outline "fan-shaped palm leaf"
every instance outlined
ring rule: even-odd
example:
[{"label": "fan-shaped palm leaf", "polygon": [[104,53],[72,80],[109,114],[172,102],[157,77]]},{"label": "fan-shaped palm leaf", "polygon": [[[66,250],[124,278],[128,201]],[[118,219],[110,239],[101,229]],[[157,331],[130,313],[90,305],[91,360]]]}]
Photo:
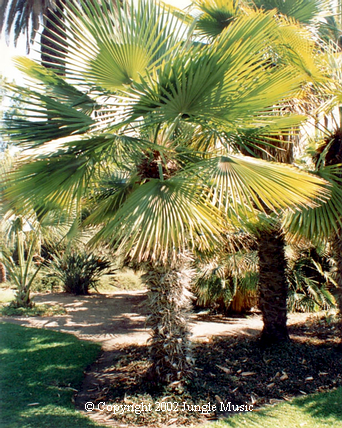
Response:
[{"label": "fan-shaped palm leaf", "polygon": [[[268,162],[258,159],[227,154],[223,156],[210,159],[197,164],[193,172],[200,176],[204,182],[210,183],[212,187],[213,201],[223,207],[228,213],[231,207],[237,212],[241,212],[241,207],[245,207],[246,215],[256,208],[264,212],[265,207],[272,210],[282,209],[291,206],[304,207],[314,204],[312,198],[316,193],[322,201],[327,198],[329,194],[328,187],[316,176],[307,174],[289,165]],[[186,172],[192,174],[190,167]]]},{"label": "fan-shaped palm leaf", "polygon": [[289,234],[288,239],[297,240],[302,236],[306,237],[314,242],[319,242],[324,239],[328,239],[334,231],[337,231],[342,225],[341,215],[342,211],[341,200],[342,202],[342,180],[340,176],[341,166],[338,165],[324,167],[317,171],[317,175],[325,179],[326,181],[331,183],[331,196],[327,202],[313,209],[306,209],[296,212],[289,212],[284,216],[283,225]]},{"label": "fan-shaped palm leaf", "polygon": [[[113,217],[102,229],[93,240],[104,239],[119,243],[119,247],[128,249],[131,256],[139,260],[146,259],[155,259],[162,258],[164,261],[177,258],[177,254],[184,251],[190,246],[196,245],[203,250],[208,249],[214,244],[219,242],[225,224],[219,210],[212,206],[206,200],[203,187],[197,186],[186,179],[173,178],[165,181],[153,179],[142,185],[128,197]],[[96,221],[96,216],[92,216],[92,221]],[[99,220],[102,221],[102,214]]]},{"label": "fan-shaped palm leaf", "polygon": [[254,0],[253,2],[257,7],[262,8],[266,10],[270,10],[277,9],[278,13],[286,16],[291,17],[302,23],[309,24],[316,18],[320,15],[327,14],[331,9],[331,2],[328,0]]},{"label": "fan-shaped palm leaf", "polygon": [[[178,24],[179,20],[175,17],[161,5],[152,1],[140,2],[135,6],[133,2],[118,3],[101,0],[97,2],[84,2],[81,7],[68,2],[68,12],[63,15],[67,26],[63,36],[68,38],[68,53],[65,60],[67,66],[66,75],[71,79],[86,79],[89,84],[98,86],[112,91],[140,80],[140,75],[144,76],[163,61],[167,61],[176,44],[183,40],[186,28]],[[65,49],[62,39],[60,49]],[[55,50],[58,55],[58,45]]]}]

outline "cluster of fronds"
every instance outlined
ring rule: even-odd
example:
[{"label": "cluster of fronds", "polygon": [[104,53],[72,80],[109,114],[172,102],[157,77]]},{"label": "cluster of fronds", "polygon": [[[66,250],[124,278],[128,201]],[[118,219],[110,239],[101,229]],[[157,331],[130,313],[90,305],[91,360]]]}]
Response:
[{"label": "cluster of fronds", "polygon": [[258,269],[256,251],[247,252],[243,250],[234,254],[226,255],[223,259],[214,261],[200,268],[200,272],[194,286],[193,291],[197,298],[196,304],[201,307],[208,307],[221,312],[226,313],[230,311],[241,312],[251,309],[257,302]]},{"label": "cluster of fronds", "polygon": [[50,264],[49,263],[50,276],[55,277],[61,280],[65,291],[77,295],[83,295],[88,294],[90,289],[92,288],[96,289],[99,280],[102,275],[110,273],[111,262],[105,258],[97,256],[91,253],[73,251],[70,253],[66,253],[63,255],[54,255]]}]

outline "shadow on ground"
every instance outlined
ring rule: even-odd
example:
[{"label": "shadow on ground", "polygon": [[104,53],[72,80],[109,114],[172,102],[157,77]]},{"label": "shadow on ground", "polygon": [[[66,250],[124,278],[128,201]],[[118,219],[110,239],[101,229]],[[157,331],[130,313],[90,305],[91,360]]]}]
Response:
[{"label": "shadow on ground", "polygon": [[[262,348],[256,338],[243,335],[220,337],[214,337],[206,343],[195,342],[193,351],[196,361],[195,376],[188,388],[186,399],[190,404],[203,405],[210,402],[220,408],[220,403],[231,403],[235,405],[252,404],[256,407],[292,399],[293,397],[330,390],[342,385],[342,355],[336,335],[334,343],[322,344],[319,337],[330,333],[332,326],[317,321],[311,325],[307,341],[298,339],[303,333],[304,323],[291,327],[292,342],[278,347]],[[139,402],[157,402],[163,400],[184,400],[184,397],[175,395],[170,397],[170,392],[157,391],[146,377],[149,364],[147,346],[127,346],[110,352],[104,352],[96,364],[92,366],[86,378],[86,382],[76,399],[78,409],[84,410],[84,403],[89,400],[94,402],[103,401],[119,404],[125,403],[128,397],[138,397]],[[341,410],[327,405],[324,396],[317,398],[317,405],[324,407],[326,413],[340,414]],[[140,415],[134,415],[134,421],[116,416],[115,420],[134,425],[142,422]],[[316,398],[309,398],[313,403],[307,411],[325,416],[324,410],[315,409]],[[182,420],[178,420],[177,424],[184,424],[193,421],[194,414],[190,414],[188,420],[183,413]],[[224,417],[228,414],[223,411],[208,415],[212,418]],[[163,423],[169,423],[166,413]]]}]

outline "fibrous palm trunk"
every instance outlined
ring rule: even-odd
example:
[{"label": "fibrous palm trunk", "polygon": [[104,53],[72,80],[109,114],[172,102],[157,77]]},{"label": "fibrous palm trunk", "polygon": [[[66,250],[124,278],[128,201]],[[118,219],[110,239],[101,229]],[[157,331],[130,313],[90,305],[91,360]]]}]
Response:
[{"label": "fibrous palm trunk", "polygon": [[4,264],[0,262],[0,283],[2,283],[6,281],[6,269]]},{"label": "fibrous palm trunk", "polygon": [[[259,264],[259,307],[262,313],[263,320],[264,324],[260,339],[263,344],[268,345],[281,343],[289,340],[287,328],[287,307],[288,285],[286,272],[287,268],[287,260],[285,256],[285,239],[279,221],[272,228],[260,231],[257,237]],[[267,148],[267,152],[258,149],[254,149],[255,155],[267,160],[275,160],[281,163],[292,164],[294,159],[294,153],[293,146],[296,141],[295,135],[291,136],[278,136],[278,141],[273,141],[274,147]]]},{"label": "fibrous palm trunk", "polygon": [[335,264],[335,280],[337,284],[335,291],[336,302],[338,307],[339,317],[342,322],[342,231],[341,229],[335,233],[332,239],[332,248],[333,256]]},{"label": "fibrous palm trunk", "polygon": [[287,266],[284,249],[285,245],[284,237],[280,227],[277,225],[271,229],[263,232],[258,242],[259,266],[259,303],[263,318],[264,325],[261,336],[261,342],[267,345],[285,342],[289,340],[287,328],[287,302],[288,286],[286,276],[286,266]]},{"label": "fibrous palm trunk", "polygon": [[157,383],[166,384],[171,384],[174,382],[188,380],[191,376],[193,362],[191,352],[190,334],[188,317],[191,301],[190,284],[194,272],[188,267],[186,262],[179,260],[178,266],[151,265],[149,270],[142,278],[147,285],[149,290],[149,304],[150,314],[147,320],[147,324],[152,330],[152,336],[150,340],[150,356],[152,363],[150,371],[151,378]]}]

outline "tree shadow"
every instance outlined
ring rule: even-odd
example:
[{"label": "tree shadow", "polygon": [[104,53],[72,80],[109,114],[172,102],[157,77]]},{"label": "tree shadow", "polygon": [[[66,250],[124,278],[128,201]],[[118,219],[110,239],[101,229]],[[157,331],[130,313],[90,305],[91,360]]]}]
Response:
[{"label": "tree shadow", "polygon": [[[195,374],[185,391],[187,399],[196,404],[230,402],[235,405],[252,404],[256,407],[262,407],[267,404],[290,399],[294,397],[333,389],[342,385],[342,353],[337,346],[315,344],[310,341],[304,342],[296,341],[268,348],[261,347],[258,339],[240,335],[236,336],[215,337],[205,343],[194,343],[193,352],[195,359]],[[91,368],[90,372],[97,374],[92,379],[93,391],[91,397],[87,391],[91,388],[82,388],[83,395],[77,398],[78,409],[82,407],[89,397],[95,401],[99,398],[99,390],[103,400],[103,391],[107,391],[104,401],[112,401],[119,402],[127,396],[152,396],[155,401],[162,400],[170,391],[155,388],[156,382],[147,377],[149,363],[147,346],[127,346],[119,350],[103,353],[101,361]],[[321,395],[306,397],[302,400],[304,410],[319,415],[339,415],[342,410],[329,406],[329,398]],[[217,412],[216,417],[228,416],[226,412]],[[314,403],[307,408],[304,403]],[[316,401],[319,407],[315,408]]]},{"label": "tree shadow", "polygon": [[11,324],[0,323],[1,348],[0,385],[0,426],[9,427],[30,426],[62,428],[70,426],[88,427],[95,426],[86,419],[76,413],[72,401],[75,393],[82,383],[84,369],[95,360],[100,351],[100,347],[95,344],[81,342],[72,335],[62,334],[58,332],[41,329],[27,328]]},{"label": "tree shadow", "polygon": [[303,410],[303,412],[308,413],[312,416],[319,419],[324,418],[328,418],[332,417],[338,420],[342,420],[342,391],[339,387],[337,390],[313,395],[308,397],[304,397],[295,401],[295,405]]},{"label": "tree shadow", "polygon": [[21,317],[2,317],[3,321],[15,323],[25,326],[42,327],[48,329],[66,332],[74,333],[80,338],[89,339],[94,341],[127,334],[132,333],[147,332],[145,324],[145,319],[147,311],[145,303],[146,299],[146,294],[142,292],[130,293],[126,293],[122,292],[108,295],[95,293],[87,296],[76,296],[65,293],[58,293],[50,295],[40,295],[35,297],[35,302],[49,304],[60,304],[67,310],[67,314],[63,315],[48,317],[33,317],[29,319]]}]

